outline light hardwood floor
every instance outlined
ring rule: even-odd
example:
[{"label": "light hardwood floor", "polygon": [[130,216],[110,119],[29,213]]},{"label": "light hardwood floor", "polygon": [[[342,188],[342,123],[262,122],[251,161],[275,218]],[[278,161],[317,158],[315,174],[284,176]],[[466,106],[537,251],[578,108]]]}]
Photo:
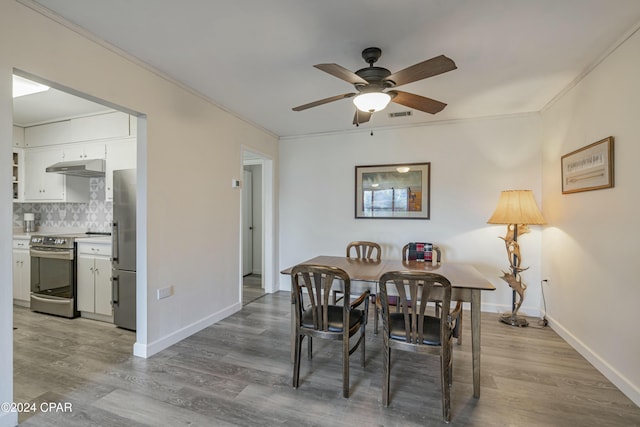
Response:
[{"label": "light hardwood floor", "polygon": [[243,306],[265,295],[264,289],[262,287],[262,279],[261,275],[251,274],[243,277]]},{"label": "light hardwood floor", "polygon": [[[442,425],[438,359],[401,352],[392,353],[391,404],[387,409],[381,405],[382,337],[373,335],[372,321],[368,325],[366,369],[360,369],[358,355],[351,360],[351,398],[342,398],[340,344],[315,340],[313,361],[302,358],[300,388],[292,389],[289,339],[290,325],[290,295],[285,291],[260,298],[245,306],[243,310],[148,359],[130,357],[135,334],[102,323],[83,319],[70,320],[37,314],[18,307],[14,311],[15,326],[14,383],[16,401],[72,403],[72,413],[54,413],[20,414],[20,422],[27,426],[215,426],[419,426]],[[527,328],[519,329],[500,324],[494,314],[482,313],[482,388],[479,400],[472,397],[471,359],[469,322],[465,321],[462,346],[454,345],[454,370],[452,394],[452,426],[640,426],[640,410],[575,351],[550,329]],[[421,366],[422,375],[410,375],[408,366]]]}]

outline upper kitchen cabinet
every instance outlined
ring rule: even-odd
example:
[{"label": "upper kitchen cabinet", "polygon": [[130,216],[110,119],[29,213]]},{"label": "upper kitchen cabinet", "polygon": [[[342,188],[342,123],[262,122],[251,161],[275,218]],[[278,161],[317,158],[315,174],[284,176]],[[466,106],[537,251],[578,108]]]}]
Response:
[{"label": "upper kitchen cabinet", "polygon": [[15,147],[12,151],[12,175],[13,201],[21,201],[23,194],[22,188],[24,177],[23,168],[24,160],[24,150]]},{"label": "upper kitchen cabinet", "polygon": [[135,137],[130,137],[117,140],[108,141],[106,144],[106,162],[105,185],[105,200],[109,201],[113,201],[113,170],[130,169],[136,168],[136,160],[137,146]]},{"label": "upper kitchen cabinet", "polygon": [[71,143],[101,140],[126,137],[130,136],[131,128],[129,115],[121,112],[112,112],[93,116],[77,118],[51,123],[28,127],[24,129],[24,135],[25,147],[29,148]]},{"label": "upper kitchen cabinet", "polygon": [[41,149],[30,149],[25,152],[24,202],[56,202],[85,203],[89,201],[89,182],[85,177],[66,176],[59,174],[46,172],[47,167],[59,162],[63,161],[63,149],[59,148],[45,148]]},{"label": "upper kitchen cabinet", "polygon": [[23,196],[24,166],[24,128],[17,126],[13,126],[13,133],[12,140],[13,144],[12,157],[12,174],[13,200],[17,202],[21,201]]},{"label": "upper kitchen cabinet", "polygon": [[25,132],[23,127],[15,126],[13,126],[13,137],[12,139],[13,143],[13,147],[25,148]]},{"label": "upper kitchen cabinet", "polygon": [[[112,170],[136,168],[136,147],[137,119],[121,112],[112,112],[86,117],[77,118],[23,128],[24,136],[24,148],[13,148],[16,152],[24,154],[24,162],[20,162],[20,158],[14,155],[14,165],[21,175],[14,173],[14,197],[17,190],[18,196],[13,200],[27,202],[88,202],[90,195],[88,177],[66,176],[46,172],[46,168],[56,163],[82,160],[105,159],[105,200],[113,200]],[[14,136],[14,145],[20,140]]]},{"label": "upper kitchen cabinet", "polygon": [[78,160],[97,159],[105,159],[106,152],[105,149],[105,144],[102,142],[90,142],[86,143],[65,144],[63,147],[63,160],[66,161]]},{"label": "upper kitchen cabinet", "polygon": [[25,148],[29,148],[60,144],[71,142],[70,120],[63,121],[28,127],[24,129]]},{"label": "upper kitchen cabinet", "polygon": [[74,119],[70,120],[70,140],[67,142],[76,142],[126,137],[130,135],[130,119],[129,115],[121,112],[110,113],[93,116]]}]

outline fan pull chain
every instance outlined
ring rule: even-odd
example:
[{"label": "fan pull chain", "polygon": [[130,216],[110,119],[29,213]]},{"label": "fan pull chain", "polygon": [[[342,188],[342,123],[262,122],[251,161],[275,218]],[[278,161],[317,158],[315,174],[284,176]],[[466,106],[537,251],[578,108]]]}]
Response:
[{"label": "fan pull chain", "polygon": [[371,118],[369,122],[370,124],[370,136],[373,136],[374,135],[372,125],[372,123],[374,116],[373,112],[371,115]]}]

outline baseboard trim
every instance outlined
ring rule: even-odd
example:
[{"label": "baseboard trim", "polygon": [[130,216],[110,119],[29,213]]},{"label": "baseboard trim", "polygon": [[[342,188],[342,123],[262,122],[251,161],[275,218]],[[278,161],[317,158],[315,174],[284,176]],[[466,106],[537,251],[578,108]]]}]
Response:
[{"label": "baseboard trim", "polygon": [[640,388],[632,383],[628,378],[623,375],[575,336],[551,317],[547,317],[550,327],[589,362],[635,404],[640,406]]},{"label": "baseboard trim", "polygon": [[205,328],[220,321],[242,309],[242,303],[237,303],[220,311],[184,327],[149,344],[145,344],[136,342],[133,349],[134,356],[145,358],[150,357],[159,352],[200,331]]}]

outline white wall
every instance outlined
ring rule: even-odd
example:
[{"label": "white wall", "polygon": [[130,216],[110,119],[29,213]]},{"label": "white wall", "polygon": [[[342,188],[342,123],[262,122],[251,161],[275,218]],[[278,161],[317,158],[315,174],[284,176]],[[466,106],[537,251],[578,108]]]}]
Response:
[{"label": "white wall", "polygon": [[[337,134],[280,140],[280,270],[317,255],[343,255],[348,242],[354,240],[371,240],[382,244],[384,258],[400,258],[402,245],[410,241],[432,241],[443,248],[443,262],[455,261],[473,263],[498,289],[482,295],[482,309],[488,311],[510,311],[511,291],[507,284],[498,278],[501,269],[507,269],[509,265],[504,243],[498,236],[505,236],[506,226],[485,224],[497,205],[501,190],[510,189],[531,189],[536,197],[541,197],[539,127],[539,115],[474,120],[400,129],[375,130],[371,137],[368,130]],[[431,162],[431,220],[354,219],[354,166],[408,162]],[[524,314],[538,315],[540,310],[540,253],[541,227],[531,226],[532,232],[521,237],[523,264],[531,268],[522,275],[529,287],[522,310]],[[290,289],[290,277],[280,276],[281,288]]]},{"label": "white wall", "polygon": [[[640,406],[640,336],[638,332],[640,291],[638,273],[634,268],[638,258],[640,235],[640,184],[638,162],[640,158],[640,34],[636,33],[597,67],[583,80],[542,114],[543,168],[543,200],[546,218],[551,225],[544,230],[543,274],[550,279],[547,294],[550,321],[554,328],[636,403]],[[561,194],[560,156],[609,136],[614,136],[615,188],[565,195]]]},{"label": "white wall", "polygon": [[[136,350],[141,355],[150,355],[197,330],[241,308],[239,295],[240,269],[239,262],[240,190],[231,188],[230,181],[242,175],[241,144],[276,160],[277,171],[277,138],[243,121],[173,83],[38,13],[13,1],[1,1],[0,6],[0,153],[0,182],[9,182],[12,124],[11,77],[14,67],[55,83],[146,115],[146,142],[139,145],[139,177],[143,220],[138,222],[141,239],[138,244],[145,256],[138,259],[138,279],[144,288],[146,310],[141,310]],[[12,198],[10,186],[0,185],[0,343],[0,402],[12,402],[11,212]],[[160,301],[155,300],[155,289],[174,285],[174,296]],[[16,419],[13,414],[0,414],[0,426],[13,425]],[[184,211],[216,215],[196,220]],[[197,242],[206,242],[206,250]]]}]

